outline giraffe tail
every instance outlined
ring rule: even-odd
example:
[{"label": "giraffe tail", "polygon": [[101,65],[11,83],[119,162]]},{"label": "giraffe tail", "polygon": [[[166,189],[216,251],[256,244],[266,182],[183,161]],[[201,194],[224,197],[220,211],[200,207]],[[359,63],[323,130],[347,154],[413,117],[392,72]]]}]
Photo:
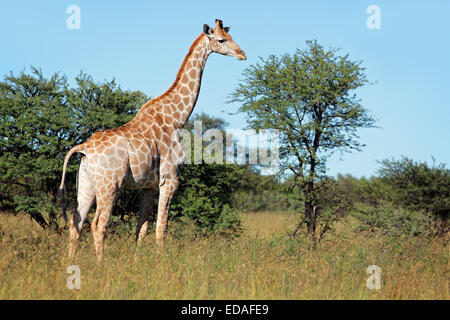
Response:
[{"label": "giraffe tail", "polygon": [[64,184],[67,165],[69,160],[73,153],[79,152],[83,152],[84,146],[83,144],[82,144],[74,146],[72,149],[71,148],[65,157],[63,168],[62,178],[60,186],[58,189],[58,196],[60,200],[60,204],[62,209],[62,215],[66,223],[66,225],[68,221],[66,212],[67,208],[67,203],[65,195],[65,188]]}]

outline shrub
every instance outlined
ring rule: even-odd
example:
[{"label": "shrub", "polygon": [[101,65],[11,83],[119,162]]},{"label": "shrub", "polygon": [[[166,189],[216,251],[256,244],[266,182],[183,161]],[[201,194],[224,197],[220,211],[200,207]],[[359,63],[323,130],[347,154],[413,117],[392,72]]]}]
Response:
[{"label": "shrub", "polygon": [[171,206],[171,219],[176,219],[183,225],[194,225],[197,235],[223,234],[221,235],[238,233],[240,230],[240,220],[237,211],[231,209],[233,192],[240,187],[240,176],[244,169],[234,165],[201,164],[199,165],[188,165],[184,167],[181,177],[179,189]]},{"label": "shrub", "polygon": [[436,236],[443,236],[449,231],[450,203],[450,170],[446,168],[444,164],[436,165],[434,162],[431,166],[424,162],[416,162],[410,159],[403,157],[400,161],[390,160],[385,160],[381,162],[381,167],[379,171],[380,176],[386,183],[391,185],[393,190],[393,198],[395,202],[412,211],[425,211],[433,216],[434,230]]},{"label": "shrub", "polygon": [[357,203],[352,213],[354,217],[359,219],[357,226],[357,230],[380,231],[385,234],[393,237],[412,236],[426,236],[430,234],[430,216],[422,211],[417,211],[409,210],[399,207],[387,202],[385,202],[377,206],[373,206],[361,203]]}]

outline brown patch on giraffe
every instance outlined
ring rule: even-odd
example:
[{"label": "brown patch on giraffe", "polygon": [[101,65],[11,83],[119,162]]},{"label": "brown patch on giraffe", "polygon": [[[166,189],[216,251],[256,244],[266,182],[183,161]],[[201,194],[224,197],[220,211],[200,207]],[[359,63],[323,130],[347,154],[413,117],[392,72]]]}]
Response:
[{"label": "brown patch on giraffe", "polygon": [[159,144],[159,148],[158,149],[161,155],[162,154],[166,154],[168,150],[167,146],[163,144]]},{"label": "brown patch on giraffe", "polygon": [[180,112],[176,111],[177,112],[174,112],[172,116],[173,116],[174,119],[180,120],[181,115]]},{"label": "brown patch on giraffe", "polygon": [[170,138],[168,134],[164,134],[162,137],[162,142],[167,146],[171,145],[170,144]]},{"label": "brown patch on giraffe", "polygon": [[183,84],[187,84],[189,81],[189,76],[188,78],[187,74],[185,74],[182,76],[181,83]]},{"label": "brown patch on giraffe", "polygon": [[103,215],[100,215],[98,220],[102,226],[104,224],[107,222],[107,217]]},{"label": "brown patch on giraffe", "polygon": [[155,124],[152,126],[153,130],[154,138],[159,141],[161,137],[162,133],[160,127],[159,129],[158,125]]},{"label": "brown patch on giraffe", "polygon": [[[107,186],[103,185],[99,188],[99,190],[101,193],[105,193],[106,191],[106,187]],[[103,205],[103,201],[101,199],[98,204],[97,202],[98,207],[99,206],[102,206]]]},{"label": "brown patch on giraffe", "polygon": [[195,86],[195,82],[194,81],[190,81],[189,84],[189,88],[192,92],[194,90]]},{"label": "brown patch on giraffe", "polygon": [[139,148],[138,150],[141,152],[145,153],[144,154],[149,151],[152,151],[149,149],[151,149],[149,145],[147,143],[143,143]]},{"label": "brown patch on giraffe", "polygon": [[143,133],[143,136],[151,136],[152,134],[152,129],[150,126],[145,129],[144,130],[142,133]]},{"label": "brown patch on giraffe", "polygon": [[165,123],[169,125],[170,125],[172,124],[173,120],[171,116],[165,115],[164,118]]},{"label": "brown patch on giraffe", "polygon": [[104,154],[108,157],[109,157],[115,154],[114,149],[110,147],[105,147],[105,149]]},{"label": "brown patch on giraffe", "polygon": [[93,135],[91,139],[91,144],[90,142],[91,147],[95,149],[96,148],[99,146],[100,143],[101,142],[94,138],[95,135]]},{"label": "brown patch on giraffe", "polygon": [[157,124],[161,124],[163,121],[161,114],[157,113],[154,118],[154,119]]},{"label": "brown patch on giraffe", "polygon": [[196,69],[192,69],[189,73],[189,77],[192,79],[195,79],[197,77],[197,73]]},{"label": "brown patch on giraffe", "polygon": [[142,151],[138,151],[137,156],[138,154],[138,161],[143,162],[145,159],[146,158],[144,153]]},{"label": "brown patch on giraffe", "polygon": [[161,129],[164,133],[169,135],[171,134],[173,129],[172,127],[167,125],[168,124],[163,124],[161,127]]},{"label": "brown patch on giraffe", "polygon": [[190,92],[189,91],[186,86],[182,86],[180,92],[183,96],[185,96],[189,95]]},{"label": "brown patch on giraffe", "polygon": [[[103,202],[102,198],[98,198],[97,201],[97,205],[98,207],[103,206]],[[104,188],[100,188],[99,191],[102,191],[103,189]],[[98,222],[96,221],[95,221],[96,224]],[[94,220],[93,223],[94,224]]]},{"label": "brown patch on giraffe", "polygon": [[170,104],[170,101],[167,96],[163,98],[160,100],[160,105],[161,105],[163,106],[168,104],[169,102]]},{"label": "brown patch on giraffe", "polygon": [[141,124],[144,124],[146,126],[150,126],[154,121],[154,117],[147,117],[149,118],[145,118],[142,122],[141,120]]},{"label": "brown patch on giraffe", "polygon": [[148,168],[148,164],[146,163],[141,163],[139,167],[139,169],[143,172],[145,172]]},{"label": "brown patch on giraffe", "polygon": [[167,105],[164,105],[163,109],[163,113],[165,114],[169,114],[171,113],[170,104],[165,104]]},{"label": "brown patch on giraffe", "polygon": [[175,94],[173,99],[173,103],[176,104],[180,103],[181,101],[181,96],[179,94]]}]

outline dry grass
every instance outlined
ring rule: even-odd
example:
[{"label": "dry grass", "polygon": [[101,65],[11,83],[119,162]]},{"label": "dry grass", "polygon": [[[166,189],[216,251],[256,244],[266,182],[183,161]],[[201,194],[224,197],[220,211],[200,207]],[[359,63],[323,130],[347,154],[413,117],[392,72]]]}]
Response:
[{"label": "dry grass", "polygon": [[[383,237],[353,232],[346,224],[339,226],[338,231],[327,236],[315,250],[310,249],[306,238],[300,237],[296,242],[287,236],[295,225],[295,218],[291,215],[266,212],[244,215],[245,233],[239,238],[231,241],[219,238],[195,240],[176,240],[168,237],[163,250],[157,247],[152,236],[147,237],[144,246],[137,253],[132,235],[109,235],[105,247],[106,260],[100,267],[95,262],[91,235],[85,232],[76,257],[70,262],[66,257],[68,243],[67,234],[61,236],[42,230],[25,216],[11,216],[0,213],[0,299],[449,299],[449,249],[444,244],[414,239],[392,241]],[[370,264],[382,267],[382,286],[380,290],[369,290],[366,286],[367,277],[366,269]],[[81,272],[81,290],[69,290],[65,284],[69,275],[65,272],[69,265],[79,265]]]}]

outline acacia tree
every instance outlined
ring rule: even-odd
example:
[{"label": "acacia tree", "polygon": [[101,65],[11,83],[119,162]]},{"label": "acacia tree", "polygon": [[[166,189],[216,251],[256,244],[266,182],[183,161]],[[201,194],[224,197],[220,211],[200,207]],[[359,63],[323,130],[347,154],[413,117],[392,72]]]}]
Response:
[{"label": "acacia tree", "polygon": [[246,113],[248,127],[255,130],[275,128],[280,130],[280,148],[281,172],[291,171],[294,181],[293,186],[298,194],[298,200],[304,204],[299,207],[303,217],[298,227],[306,223],[311,239],[315,244],[320,212],[318,208],[318,195],[326,173],[326,160],[335,151],[345,152],[362,149],[363,145],[359,142],[358,129],[374,127],[375,120],[361,104],[354,91],[368,83],[361,61],[350,61],[348,54],[343,56],[338,55],[338,49],[326,49],[315,41],[306,41],[307,47],[303,50],[297,49],[293,55],[287,54],[279,57],[272,55],[245,70],[243,74],[244,78],[232,94],[228,102],[236,102],[241,103],[240,111]]}]

